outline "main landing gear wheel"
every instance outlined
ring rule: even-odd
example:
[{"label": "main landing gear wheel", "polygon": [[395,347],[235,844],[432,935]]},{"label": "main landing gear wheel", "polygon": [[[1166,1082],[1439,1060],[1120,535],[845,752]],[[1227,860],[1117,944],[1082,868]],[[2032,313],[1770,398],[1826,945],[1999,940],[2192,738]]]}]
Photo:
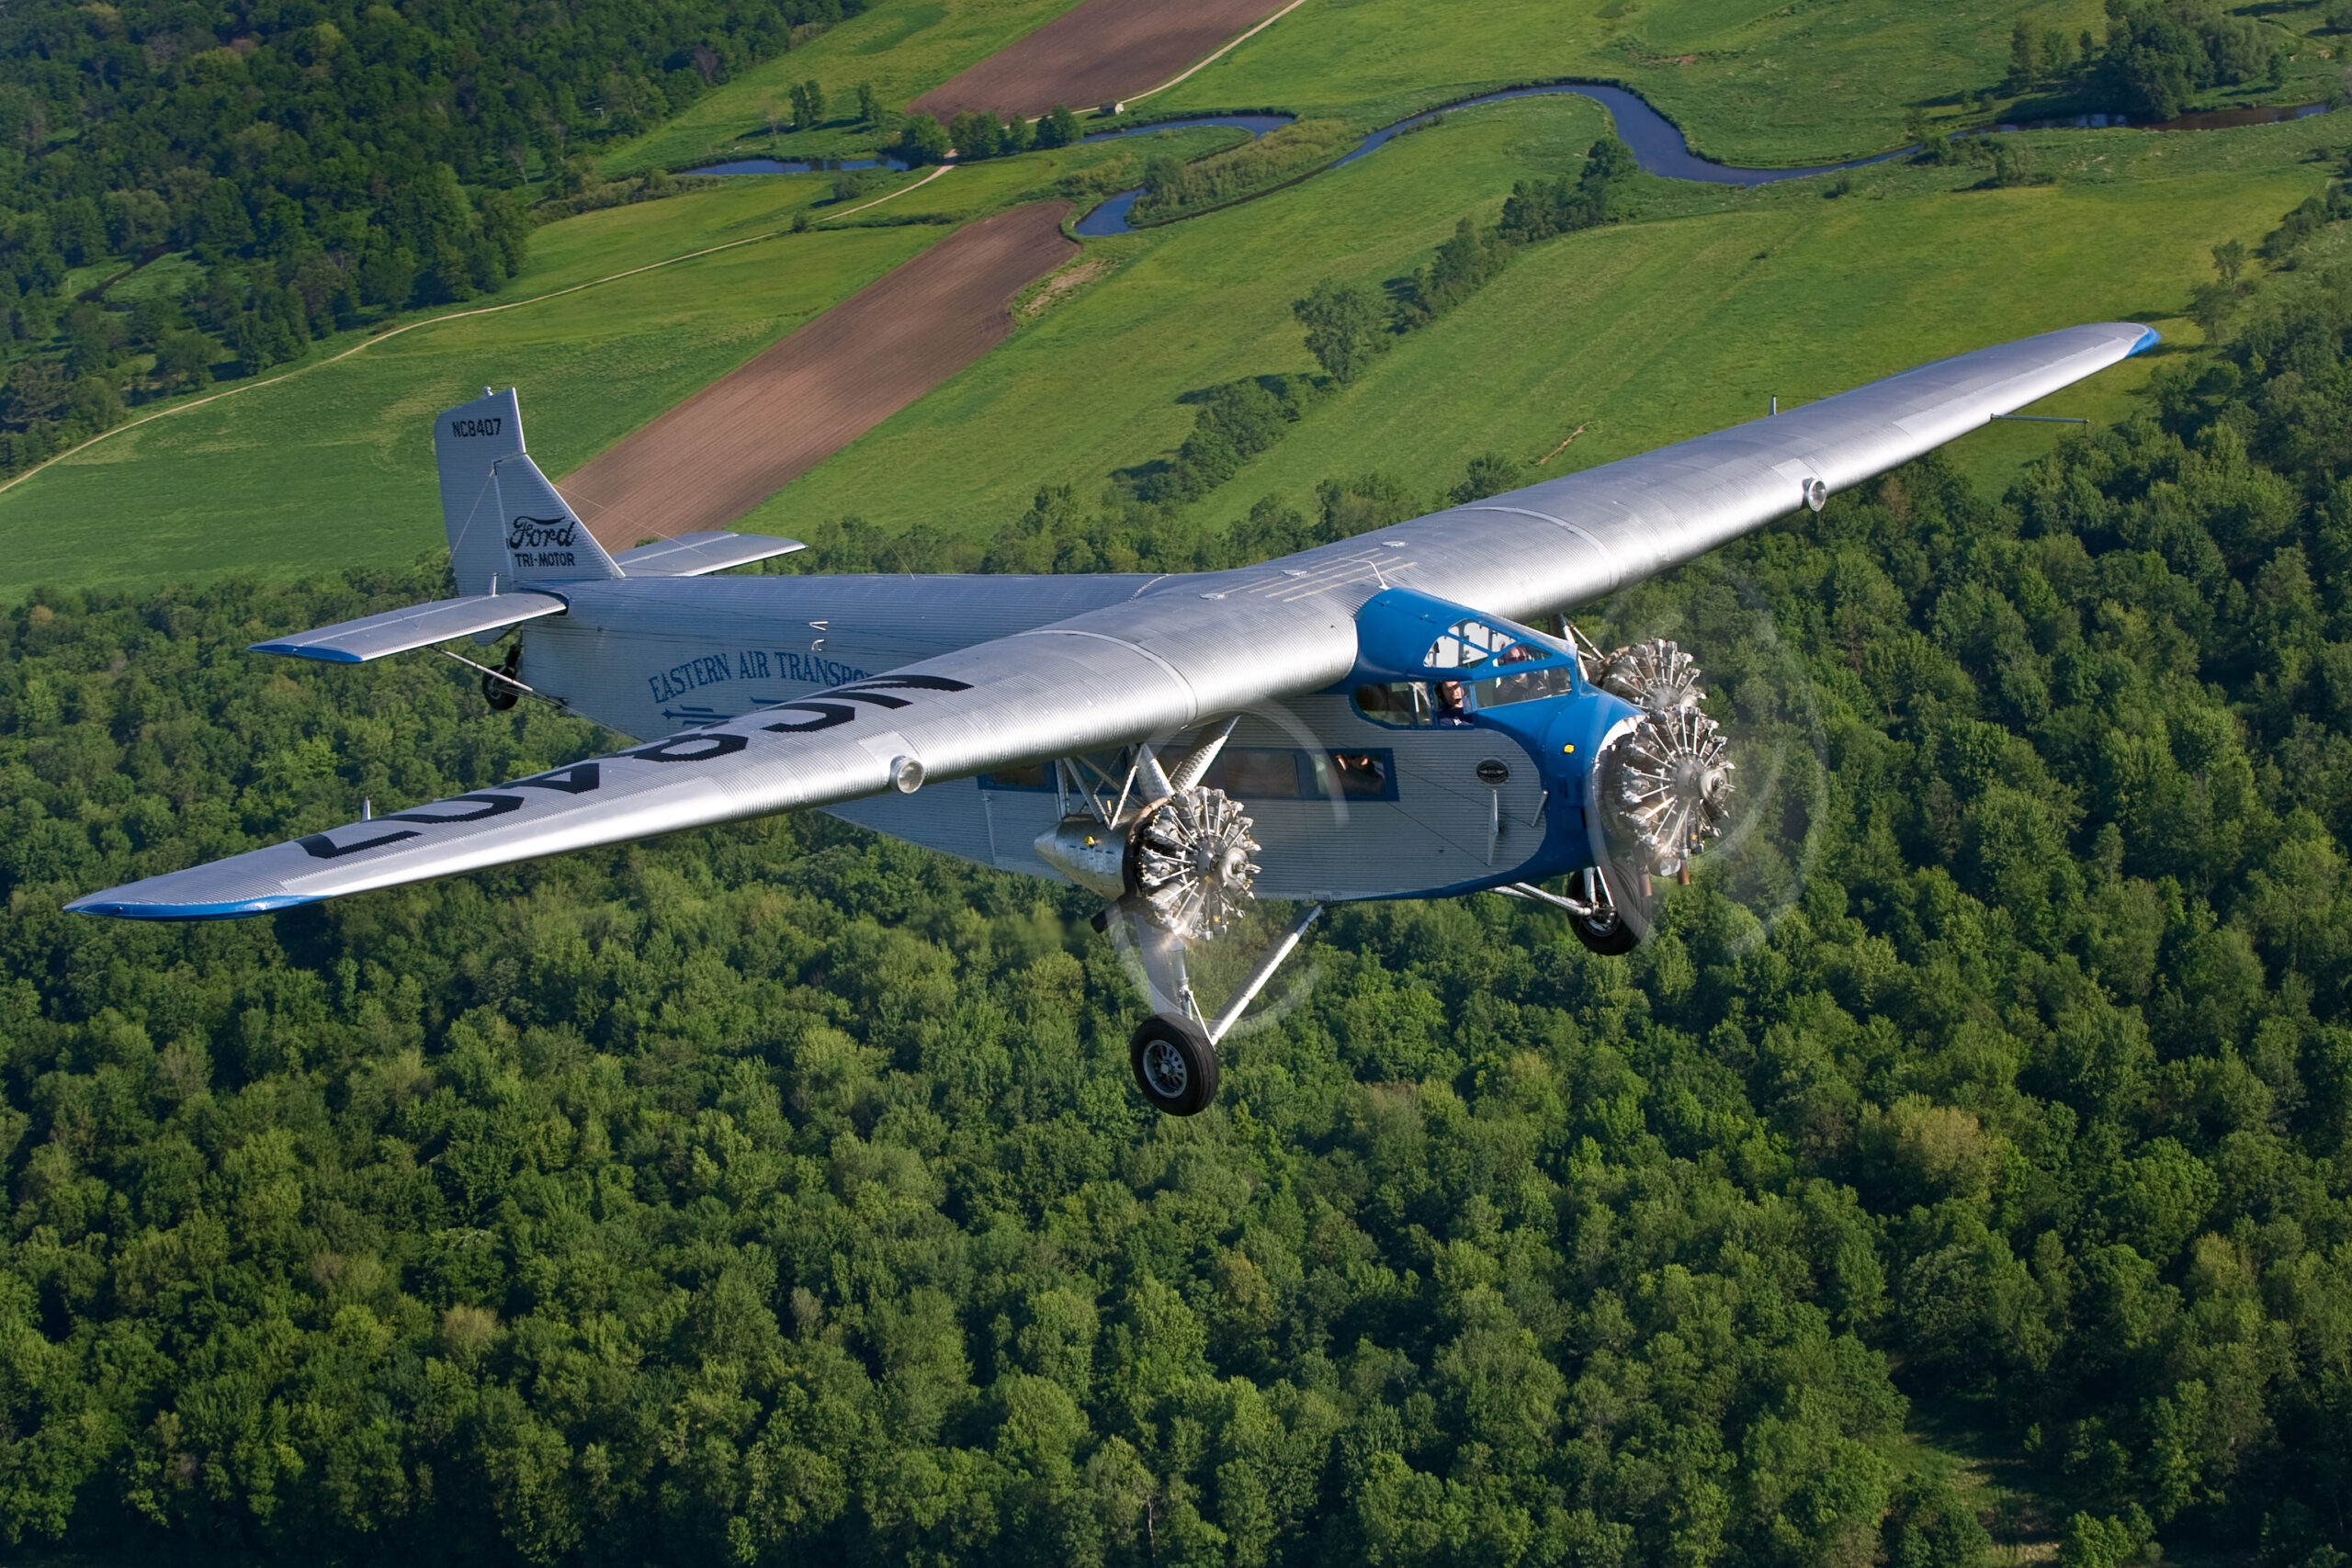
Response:
[{"label": "main landing gear wheel", "polygon": [[1597,955],[1613,957],[1629,953],[1640,944],[1640,934],[1616,907],[1606,881],[1597,868],[1589,868],[1577,877],[1577,889],[1587,912],[1570,911],[1569,927],[1581,943]]},{"label": "main landing gear wheel", "polygon": [[1189,1021],[1166,1014],[1156,1014],[1140,1024],[1130,1038],[1130,1059],[1135,1079],[1144,1097],[1159,1111],[1173,1116],[1190,1116],[1208,1107],[1217,1092],[1220,1065],[1215,1047]]},{"label": "main landing gear wheel", "polygon": [[1623,956],[1639,945],[1639,936],[1616,910],[1611,908],[1594,916],[1570,915],[1567,921],[1576,937],[1590,952],[1602,956]]}]

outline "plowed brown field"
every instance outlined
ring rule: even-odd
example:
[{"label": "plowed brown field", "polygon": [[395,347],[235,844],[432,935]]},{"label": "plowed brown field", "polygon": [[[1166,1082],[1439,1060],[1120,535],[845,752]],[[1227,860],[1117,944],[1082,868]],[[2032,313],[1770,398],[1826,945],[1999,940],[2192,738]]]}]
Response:
[{"label": "plowed brown field", "polygon": [[943,123],[956,114],[974,109],[1036,116],[1061,103],[1081,110],[1154,87],[1216,49],[1219,44],[1278,9],[1283,0],[1086,0],[1080,5],[913,101],[909,112],[936,116]]},{"label": "plowed brown field", "polygon": [[561,488],[607,548],[625,548],[643,538],[727,526],[794,478],[983,355],[1011,331],[1010,301],[1019,290],[1077,254],[1058,230],[1069,203],[1029,205],[963,228],[667,412],[563,479]]}]

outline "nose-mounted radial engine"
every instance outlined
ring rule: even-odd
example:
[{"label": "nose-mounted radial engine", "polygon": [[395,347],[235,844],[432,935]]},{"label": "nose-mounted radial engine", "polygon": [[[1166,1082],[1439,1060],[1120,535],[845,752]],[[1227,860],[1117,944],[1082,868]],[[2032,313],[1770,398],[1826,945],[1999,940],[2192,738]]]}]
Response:
[{"label": "nose-mounted radial engine", "polygon": [[1497,890],[1553,903],[1567,909],[1576,933],[1589,949],[1607,955],[1630,952],[1651,931],[1657,877],[1690,881],[1690,863],[1726,824],[1736,766],[1718,722],[1702,711],[1699,668],[1690,655],[1663,637],[1602,653],[1568,628],[1570,638],[1583,646],[1578,663],[1594,686],[1638,710],[1616,720],[1595,750],[1587,798],[1588,863],[1572,874],[1570,895],[1564,897],[1524,883]]},{"label": "nose-mounted radial engine", "polygon": [[1689,878],[1689,862],[1708,840],[1720,836],[1727,814],[1735,768],[1718,722],[1700,710],[1704,695],[1696,661],[1673,642],[1663,638],[1614,650],[1600,662],[1595,683],[1643,709],[1643,716],[1609,749],[1603,761],[1601,803],[1607,824],[1645,874]]},{"label": "nose-mounted radial engine", "polygon": [[1114,919],[1128,925],[1155,1011],[1131,1038],[1131,1063],[1138,1086],[1158,1109],[1182,1116],[1204,1108],[1216,1093],[1219,1069],[1216,1048],[1321,911],[1317,904],[1297,919],[1215,1020],[1204,1015],[1188,983],[1185,949],[1225,933],[1253,900],[1259,847],[1241,803],[1201,783],[1238,720],[1233,720],[1170,770],[1144,745],[1121,781],[1101,773],[1093,783],[1071,776],[1078,763],[1057,762],[1057,784],[1072,808],[1034,842],[1036,854],[1071,880],[1112,900],[1096,923],[1105,930]]}]

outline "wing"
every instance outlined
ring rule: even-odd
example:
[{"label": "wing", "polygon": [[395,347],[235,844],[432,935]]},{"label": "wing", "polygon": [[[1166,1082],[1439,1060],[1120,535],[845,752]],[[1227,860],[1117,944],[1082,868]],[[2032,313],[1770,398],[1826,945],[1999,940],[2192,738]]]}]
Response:
[{"label": "wing", "polygon": [[1354,660],[1353,627],[1342,610],[1298,615],[1268,601],[1224,605],[1193,594],[1169,594],[1003,638],[730,720],[556,770],[92,895],[67,906],[80,912],[146,919],[210,919],[243,915],[553,853],[852,799],[1010,764],[1122,745],[1178,730],[1206,713],[1247,705],[1268,690],[1313,689],[1341,678]]},{"label": "wing", "polygon": [[[1411,570],[1386,572],[1388,580],[1498,615],[1525,619],[1587,603],[1688,560],[1805,504],[1815,485],[1833,493],[1882,473],[2155,344],[2157,333],[2135,322],[2073,327],[1935,362],[1797,409],[1413,521],[1371,536],[1412,559]],[[1351,547],[1328,547],[1308,556],[1334,560]],[[1270,564],[1295,571],[1307,557]]]},{"label": "wing", "polygon": [[89,896],[69,908],[135,918],[200,919],[247,914],[544,855],[879,794],[887,790],[1165,736],[1207,716],[1334,685],[1355,665],[1354,611],[1380,588],[1398,583],[1505,615],[1525,616],[1589,601],[1700,553],[1804,503],[1809,495],[1854,484],[2144,348],[2155,334],[2132,323],[2069,329],[1940,362],[1774,417],[1245,570],[1161,579],[1125,602],[741,717],[549,773]]},{"label": "wing", "polygon": [[481,632],[501,629],[527,620],[562,613],[567,603],[560,597],[532,591],[431,602],[251,645],[248,651],[277,653],[332,662],[362,662]]}]

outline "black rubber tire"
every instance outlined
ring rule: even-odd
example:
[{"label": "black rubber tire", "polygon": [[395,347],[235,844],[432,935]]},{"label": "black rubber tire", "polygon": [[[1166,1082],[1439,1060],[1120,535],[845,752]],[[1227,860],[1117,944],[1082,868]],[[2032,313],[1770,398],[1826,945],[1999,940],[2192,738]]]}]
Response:
[{"label": "black rubber tire", "polygon": [[1612,911],[1598,921],[1581,916],[1570,915],[1568,923],[1580,942],[1590,952],[1602,956],[1622,956],[1634,951],[1639,944],[1639,936],[1622,917]]},{"label": "black rubber tire", "polygon": [[1220,1068],[1216,1048],[1189,1020],[1159,1013],[1143,1021],[1130,1038],[1130,1065],[1140,1093],[1155,1109],[1172,1116],[1191,1116],[1208,1107],[1217,1094]]}]

